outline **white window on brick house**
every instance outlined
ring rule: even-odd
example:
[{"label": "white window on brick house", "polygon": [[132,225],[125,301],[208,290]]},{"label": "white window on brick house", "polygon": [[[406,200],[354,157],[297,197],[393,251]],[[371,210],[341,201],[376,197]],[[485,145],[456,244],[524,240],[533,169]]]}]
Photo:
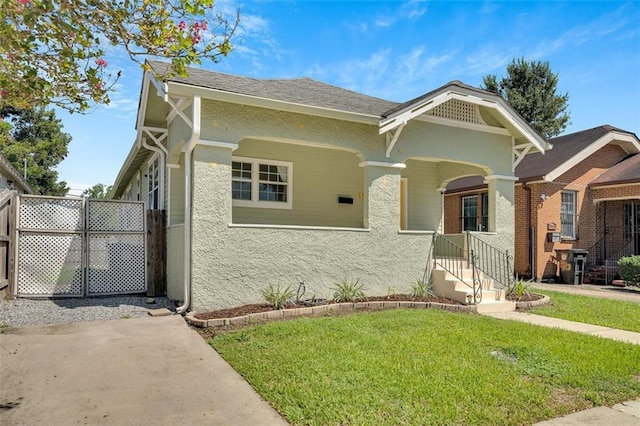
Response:
[{"label": "white window on brick house", "polygon": [[577,235],[576,231],[577,225],[577,215],[576,211],[577,201],[577,191],[569,191],[563,190],[561,193],[561,238],[575,239]]},{"label": "white window on brick house", "polygon": [[234,206],[246,207],[292,209],[292,181],[293,167],[292,163],[279,161],[240,157],[232,157],[232,198]]}]

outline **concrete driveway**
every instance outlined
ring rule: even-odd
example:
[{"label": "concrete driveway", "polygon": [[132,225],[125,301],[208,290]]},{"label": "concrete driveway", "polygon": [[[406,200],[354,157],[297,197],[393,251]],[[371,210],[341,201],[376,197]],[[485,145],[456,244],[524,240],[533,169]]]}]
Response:
[{"label": "concrete driveway", "polygon": [[0,424],[5,425],[222,425],[283,425],[287,424],[211,347],[178,316],[132,319],[50,326],[4,329],[0,335]]}]

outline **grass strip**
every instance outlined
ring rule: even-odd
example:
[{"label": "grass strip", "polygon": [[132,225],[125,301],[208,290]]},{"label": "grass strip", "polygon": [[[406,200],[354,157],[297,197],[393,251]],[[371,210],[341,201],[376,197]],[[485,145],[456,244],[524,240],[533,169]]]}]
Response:
[{"label": "grass strip", "polygon": [[640,304],[636,303],[602,298],[535,289],[534,292],[544,294],[551,298],[552,303],[531,309],[529,312],[540,315],[597,325],[635,332],[640,332]]},{"label": "grass strip", "polygon": [[640,347],[591,336],[468,314],[457,314],[434,310],[410,310],[398,309],[333,317],[303,318],[251,327],[212,338],[208,341],[264,398],[294,425],[378,424],[382,425],[447,424],[526,425],[597,405],[612,404],[640,396]]}]

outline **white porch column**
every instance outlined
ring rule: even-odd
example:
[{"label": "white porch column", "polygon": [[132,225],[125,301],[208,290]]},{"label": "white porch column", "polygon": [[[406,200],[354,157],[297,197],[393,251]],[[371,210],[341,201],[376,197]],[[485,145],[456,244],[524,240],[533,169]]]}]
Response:
[{"label": "white porch column", "polygon": [[514,182],[518,179],[513,176],[490,175],[485,177],[488,187],[488,205],[489,209],[488,220],[488,231],[498,234],[501,248],[513,253],[515,227],[515,191]]},{"label": "white porch column", "polygon": [[393,163],[370,161],[363,161],[359,166],[365,168],[364,188],[365,198],[364,221],[364,226],[374,231],[380,231],[397,232],[400,228],[400,192],[401,170],[407,166],[403,163]]}]

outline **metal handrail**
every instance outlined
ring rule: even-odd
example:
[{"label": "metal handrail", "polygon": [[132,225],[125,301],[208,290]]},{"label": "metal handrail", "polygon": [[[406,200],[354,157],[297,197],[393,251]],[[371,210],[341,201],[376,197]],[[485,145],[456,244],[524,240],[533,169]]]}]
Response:
[{"label": "metal handrail", "polygon": [[[434,263],[452,275],[465,285],[473,290],[473,304],[477,304],[481,302],[482,298],[482,287],[480,281],[481,274],[477,267],[477,257],[472,250],[469,252],[441,234],[434,232],[433,243],[433,255]],[[469,278],[465,278],[463,271],[471,269],[472,273],[471,282],[468,282]]]},{"label": "metal handrail", "polygon": [[489,244],[467,231],[467,243],[468,249],[476,255],[476,266],[484,275],[493,279],[495,284],[510,291],[514,283],[514,277],[512,269],[513,258],[508,251],[503,251]]}]

